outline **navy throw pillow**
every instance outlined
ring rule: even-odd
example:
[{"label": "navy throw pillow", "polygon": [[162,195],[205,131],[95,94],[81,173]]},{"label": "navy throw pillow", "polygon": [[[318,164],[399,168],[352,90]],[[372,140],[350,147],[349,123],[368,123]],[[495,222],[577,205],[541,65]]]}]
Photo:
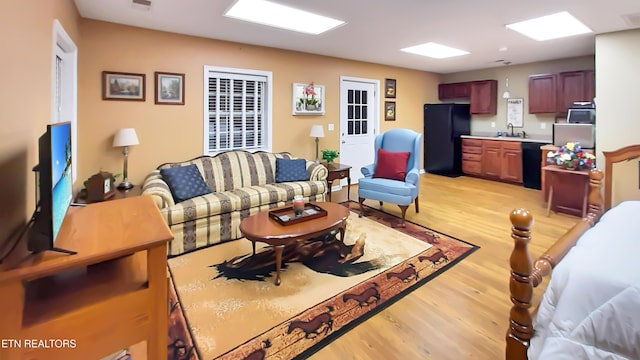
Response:
[{"label": "navy throw pillow", "polygon": [[306,170],[306,159],[292,159],[276,158],[276,182],[303,181],[308,180],[309,176]]},{"label": "navy throw pillow", "polygon": [[177,203],[190,199],[194,197],[207,194],[212,192],[205,182],[195,163],[187,166],[173,167],[162,169],[160,171],[162,177],[168,185],[175,201]]}]

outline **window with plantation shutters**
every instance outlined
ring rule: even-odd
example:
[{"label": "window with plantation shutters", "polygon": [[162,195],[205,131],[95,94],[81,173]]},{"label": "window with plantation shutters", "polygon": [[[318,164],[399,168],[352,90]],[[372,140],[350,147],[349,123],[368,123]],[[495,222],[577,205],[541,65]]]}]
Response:
[{"label": "window with plantation shutters", "polygon": [[211,155],[228,150],[271,151],[270,129],[271,125],[271,94],[271,72],[213,67],[205,67],[204,130],[204,154]]}]

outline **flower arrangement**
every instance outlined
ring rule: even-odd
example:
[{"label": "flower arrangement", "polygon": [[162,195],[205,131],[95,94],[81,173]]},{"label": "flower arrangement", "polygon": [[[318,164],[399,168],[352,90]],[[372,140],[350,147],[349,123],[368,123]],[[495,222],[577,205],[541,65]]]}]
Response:
[{"label": "flower arrangement", "polygon": [[589,153],[583,151],[579,143],[568,142],[556,151],[547,153],[547,162],[556,164],[565,168],[575,169],[588,168],[595,168],[595,156]]},{"label": "flower arrangement", "polygon": [[332,163],[334,159],[338,157],[339,156],[339,152],[335,150],[322,150],[322,159],[327,161],[328,163]]},{"label": "flower arrangement", "polygon": [[320,108],[320,100],[316,96],[317,94],[315,90],[315,85],[313,81],[304,87],[303,93],[304,97],[299,100],[302,105],[304,105],[307,110],[316,110]]}]

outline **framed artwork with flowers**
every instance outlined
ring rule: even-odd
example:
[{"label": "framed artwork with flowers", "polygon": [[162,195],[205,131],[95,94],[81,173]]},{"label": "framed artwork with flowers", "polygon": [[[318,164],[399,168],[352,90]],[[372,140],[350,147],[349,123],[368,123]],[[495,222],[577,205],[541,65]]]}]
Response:
[{"label": "framed artwork with flowers", "polygon": [[325,110],[325,88],[323,85],[319,85],[313,82],[308,83],[293,83],[292,110],[292,115],[324,115]]}]

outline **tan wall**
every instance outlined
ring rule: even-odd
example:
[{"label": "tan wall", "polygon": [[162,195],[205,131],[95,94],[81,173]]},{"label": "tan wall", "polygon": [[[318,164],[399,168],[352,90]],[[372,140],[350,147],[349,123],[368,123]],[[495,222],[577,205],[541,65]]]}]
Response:
[{"label": "tan wall", "polygon": [[[455,82],[491,79],[498,80],[498,99],[497,114],[493,116],[472,116],[471,132],[489,132],[506,131],[506,101],[501,97],[506,88],[506,79],[509,78],[509,91],[512,98],[524,98],[524,107],[523,128],[519,129],[533,135],[545,135],[551,138],[552,130],[552,124],[555,120],[553,114],[528,114],[528,75],[554,73],[576,70],[593,70],[595,66],[595,60],[593,56],[573,58],[525,64],[515,64],[474,71],[465,72],[443,75],[443,82]],[[543,123],[546,129],[540,128]],[[491,126],[493,121],[496,127]]]},{"label": "tan wall", "polygon": [[[640,144],[640,75],[640,30],[629,31],[598,35],[596,39],[596,60],[597,122],[596,130],[597,160],[599,164],[603,163],[602,151],[609,151],[633,144]],[[622,200],[633,199],[640,199],[638,173],[640,165],[637,160],[622,164],[614,169],[613,176],[614,204]]]},{"label": "tan wall", "polygon": [[0,58],[3,84],[0,88],[0,97],[2,101],[0,108],[0,181],[0,201],[4,210],[0,212],[0,256],[4,253],[3,246],[10,234],[23,225],[34,209],[34,176],[31,170],[37,163],[37,139],[46,129],[46,125],[51,119],[51,79],[53,19],[57,18],[77,45],[79,34],[78,25],[79,17],[72,0],[41,1],[35,0],[7,0],[0,2],[0,29],[4,35],[0,39],[0,48],[3,49]]},{"label": "tan wall", "polygon": [[[130,150],[129,177],[134,183],[140,184],[149,172],[163,162],[184,160],[203,154],[203,66],[207,65],[273,71],[274,107],[273,151],[290,151],[297,156],[312,159],[315,155],[315,143],[309,136],[311,124],[325,124],[325,138],[321,140],[321,148],[339,149],[338,133],[339,125],[339,76],[349,76],[379,79],[383,88],[384,78],[395,78],[397,82],[397,121],[391,122],[381,121],[381,131],[396,127],[406,127],[422,132],[422,104],[437,100],[438,75],[425,72],[275,49],[161,32],[90,20],[83,20],[79,81],[79,179],[84,179],[101,169],[117,173],[121,172],[122,156],[120,151],[111,147],[113,136],[120,127],[135,127],[141,143]],[[139,73],[146,74],[146,102],[106,101],[101,100],[101,74],[103,70]],[[325,86],[326,112],[324,116],[292,116],[292,86],[294,82],[307,83],[312,81]],[[155,105],[153,98],[153,71],[186,73],[185,106]],[[328,132],[326,126],[329,122],[335,124],[336,131]]]}]

